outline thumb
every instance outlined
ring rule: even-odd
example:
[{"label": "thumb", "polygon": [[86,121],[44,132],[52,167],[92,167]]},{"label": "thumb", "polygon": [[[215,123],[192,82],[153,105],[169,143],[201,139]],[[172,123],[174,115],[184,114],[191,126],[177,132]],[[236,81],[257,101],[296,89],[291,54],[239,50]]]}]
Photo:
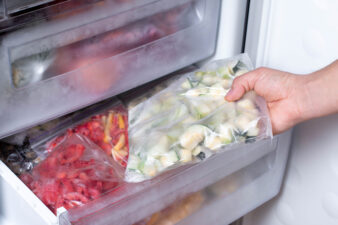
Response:
[{"label": "thumb", "polygon": [[260,72],[262,69],[260,68],[247,73],[235,78],[232,84],[232,86],[230,90],[227,94],[225,98],[228,101],[235,101],[239,99],[247,92],[251,90],[254,90],[256,82],[257,82],[260,76]]}]

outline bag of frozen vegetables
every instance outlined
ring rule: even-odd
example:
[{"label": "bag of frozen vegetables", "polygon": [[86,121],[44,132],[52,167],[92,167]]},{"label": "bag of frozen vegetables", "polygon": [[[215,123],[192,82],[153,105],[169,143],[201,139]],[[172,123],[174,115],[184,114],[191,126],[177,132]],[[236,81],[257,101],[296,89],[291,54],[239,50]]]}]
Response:
[{"label": "bag of frozen vegetables", "polygon": [[253,142],[262,139],[272,137],[271,125],[265,101],[253,92],[247,93],[243,98],[236,102],[227,102],[224,98],[231,86],[233,79],[253,69],[251,62],[247,55],[242,54],[235,57],[211,62],[194,72],[183,75],[162,91],[133,107],[129,112],[129,143],[130,151],[125,178],[129,182],[140,182],[151,178],[163,172],[181,165],[197,162],[205,159],[217,152],[231,149],[236,144]]}]

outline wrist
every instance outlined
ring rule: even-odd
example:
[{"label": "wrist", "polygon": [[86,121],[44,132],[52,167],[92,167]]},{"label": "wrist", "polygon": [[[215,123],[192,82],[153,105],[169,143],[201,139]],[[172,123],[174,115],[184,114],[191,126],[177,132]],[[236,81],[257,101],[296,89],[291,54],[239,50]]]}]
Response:
[{"label": "wrist", "polygon": [[300,83],[299,92],[299,96],[300,111],[299,122],[315,118],[324,116],[335,113],[338,113],[338,94],[337,90],[338,78],[338,62],[336,61],[335,63],[319,71],[303,76],[299,76]]},{"label": "wrist", "polygon": [[311,93],[312,85],[312,79],[311,75],[293,75],[295,76],[294,89],[295,91],[291,97],[292,100],[293,98],[295,108],[295,112],[292,119],[293,119],[293,124],[295,125],[296,124],[304,121],[310,119],[311,115],[310,112],[312,111],[311,109],[313,104],[312,101]]}]

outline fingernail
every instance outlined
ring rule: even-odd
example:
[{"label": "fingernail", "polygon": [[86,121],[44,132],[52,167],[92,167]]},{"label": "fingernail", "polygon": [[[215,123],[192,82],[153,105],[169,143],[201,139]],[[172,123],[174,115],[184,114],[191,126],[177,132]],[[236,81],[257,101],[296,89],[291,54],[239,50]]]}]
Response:
[{"label": "fingernail", "polygon": [[232,90],[234,89],[230,89],[228,93],[227,93],[225,97],[227,99],[225,100],[231,101],[231,98],[234,91]]}]

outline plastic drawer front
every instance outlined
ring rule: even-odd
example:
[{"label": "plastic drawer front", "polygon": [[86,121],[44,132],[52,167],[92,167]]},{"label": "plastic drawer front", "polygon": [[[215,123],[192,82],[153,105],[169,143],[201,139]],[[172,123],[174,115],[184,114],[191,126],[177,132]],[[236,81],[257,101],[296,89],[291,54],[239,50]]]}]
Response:
[{"label": "plastic drawer front", "polygon": [[28,9],[34,7],[44,4],[49,3],[55,1],[53,0],[7,0],[6,4],[7,2],[6,8],[8,12],[9,13],[13,13],[18,12],[22,10]]},{"label": "plastic drawer front", "polygon": [[[196,192],[201,192],[205,195],[205,199],[197,211],[179,223],[186,224],[199,224],[195,221],[204,221],[203,224],[220,224],[219,221],[230,223],[271,198],[278,193],[284,172],[290,141],[290,134],[277,137],[273,141],[265,140],[252,144],[246,144],[214,156],[202,163],[184,167],[164,174],[153,180],[137,184],[126,184],[116,191],[81,207],[62,212],[57,218],[1,161],[0,164],[0,174],[1,202],[2,212],[5,218],[15,218],[21,224],[57,224],[59,219],[60,224],[134,224],[167,207],[174,202]],[[18,220],[14,215],[18,213],[22,216]]]},{"label": "plastic drawer front", "polygon": [[274,197],[279,193],[283,179],[288,156],[291,138],[291,132],[279,135],[277,151],[270,153],[220,181],[215,184],[208,187],[215,195],[201,207],[201,209],[179,223],[177,224],[209,224],[213,225],[224,224],[229,224],[234,221],[245,215],[252,210]]},{"label": "plastic drawer front", "polygon": [[[203,163],[178,169],[159,177],[155,180],[135,185],[133,184],[127,185],[122,189],[121,194],[115,192],[113,196],[107,196],[102,200],[89,204],[82,208],[74,209],[68,211],[62,214],[60,220],[62,224],[94,224],[133,224],[168,206],[176,200],[209,187],[217,182],[227,179],[233,182],[238,182],[238,190],[247,189],[243,194],[255,194],[257,197],[248,200],[250,204],[246,206],[241,205],[240,198],[237,191],[229,194],[231,205],[238,204],[238,212],[229,214],[227,219],[235,219],[243,215],[249,210],[248,206],[255,207],[267,200],[278,192],[286,161],[286,157],[288,149],[277,149],[278,138],[272,142],[268,140],[258,142],[251,145],[245,145],[211,158]],[[273,180],[271,184],[272,194],[259,192],[259,181],[269,173],[275,173],[277,180]],[[187,224],[197,224],[196,221],[200,221],[199,215],[204,212],[208,216],[209,211],[208,208],[212,207],[216,204],[225,204],[224,202],[214,201],[201,208],[201,213],[196,213],[195,222],[193,222],[194,216],[188,218]],[[205,219],[211,219],[206,215]],[[246,167],[250,169],[242,169]],[[218,212],[223,215],[221,211]]]},{"label": "plastic drawer front", "polygon": [[[84,14],[79,13],[69,17],[56,19],[18,30],[2,36],[0,52],[0,66],[3,72],[0,78],[0,120],[1,126],[0,137],[5,136],[31,126],[65,114],[130,89],[196,62],[212,55],[215,49],[219,16],[220,0],[214,0],[209,1],[203,0],[158,0],[141,6],[124,11],[118,9],[100,6]],[[24,118],[21,112],[25,112]]]}]

